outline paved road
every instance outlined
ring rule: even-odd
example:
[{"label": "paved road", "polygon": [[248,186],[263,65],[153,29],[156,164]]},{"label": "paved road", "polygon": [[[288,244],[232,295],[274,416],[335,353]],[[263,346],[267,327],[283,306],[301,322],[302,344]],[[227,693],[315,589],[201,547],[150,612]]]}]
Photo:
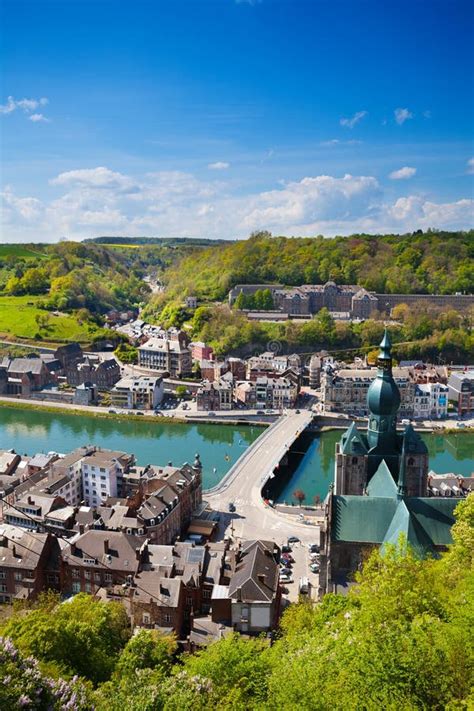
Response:
[{"label": "paved road", "polygon": [[[289,591],[287,599],[296,600],[298,596],[298,585],[300,577],[307,577],[312,585],[314,595],[318,585],[317,576],[309,571],[308,543],[319,543],[319,526],[302,524],[295,516],[282,514],[264,504],[260,492],[264,481],[279,462],[296,437],[311,421],[312,413],[303,410],[299,415],[290,411],[262,434],[244,454],[218,486],[209,492],[204,492],[204,497],[213,509],[221,513],[218,535],[220,539],[226,536],[238,541],[258,538],[273,540],[280,546],[287,543],[288,537],[296,535],[301,541],[293,546],[293,556],[295,560],[293,567],[293,582],[287,585]],[[228,508],[231,502],[236,506],[236,513],[229,513]]]}]

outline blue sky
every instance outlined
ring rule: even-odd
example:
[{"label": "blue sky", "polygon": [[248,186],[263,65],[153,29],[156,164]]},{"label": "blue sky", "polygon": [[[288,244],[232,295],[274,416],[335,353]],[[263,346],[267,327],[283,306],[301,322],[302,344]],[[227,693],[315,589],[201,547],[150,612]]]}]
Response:
[{"label": "blue sky", "polygon": [[462,0],[332,0],[262,0],[258,2],[227,0],[134,0],[2,0],[2,19],[0,119],[4,208],[3,241],[76,239],[103,234],[175,236],[246,237],[254,229],[268,229],[277,234],[348,234],[355,231],[410,231],[421,227],[470,228],[473,222],[473,3]]}]

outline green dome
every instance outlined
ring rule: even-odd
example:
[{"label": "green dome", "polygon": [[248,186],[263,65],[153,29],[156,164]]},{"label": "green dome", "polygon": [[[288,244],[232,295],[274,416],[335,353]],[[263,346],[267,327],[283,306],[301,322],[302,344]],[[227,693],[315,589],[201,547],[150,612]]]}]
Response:
[{"label": "green dome", "polygon": [[382,376],[378,375],[372,382],[368,390],[367,399],[368,407],[370,412],[375,415],[393,415],[397,413],[400,405],[400,395],[399,390],[395,382],[391,376]]}]

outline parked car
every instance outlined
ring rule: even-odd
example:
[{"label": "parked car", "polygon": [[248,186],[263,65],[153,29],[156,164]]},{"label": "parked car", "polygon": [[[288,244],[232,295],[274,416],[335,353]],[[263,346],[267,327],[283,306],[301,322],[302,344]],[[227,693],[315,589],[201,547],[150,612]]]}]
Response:
[{"label": "parked car", "polygon": [[320,546],[316,544],[312,543],[308,545],[309,550],[312,554],[313,553],[319,552],[320,548]]},{"label": "parked car", "polygon": [[114,414],[117,412],[113,409],[109,409],[108,412],[110,414]]},{"label": "parked car", "polygon": [[292,580],[290,576],[291,575],[281,574],[279,578],[280,583],[291,583],[292,581]]},{"label": "parked car", "polygon": [[300,410],[298,408],[296,411],[296,414],[300,414]]},{"label": "parked car", "polygon": [[265,411],[261,410],[257,410],[257,413],[255,414],[260,415],[265,415]]},{"label": "parked car", "polygon": [[298,543],[300,539],[296,536],[290,536],[288,539],[288,544]]},{"label": "parked car", "polygon": [[291,553],[292,551],[292,549],[290,545],[282,545],[282,549],[281,547],[282,553]]},{"label": "parked car", "polygon": [[235,504],[233,502],[229,502],[228,507],[228,511],[231,512],[235,512],[236,510]]},{"label": "parked car", "polygon": [[287,594],[289,593],[289,589],[287,587],[283,586],[281,586],[281,591],[283,594]]},{"label": "parked car", "polygon": [[211,411],[212,412],[208,412],[208,416],[216,416],[216,413]]},{"label": "parked car", "polygon": [[291,576],[292,572],[293,571],[289,568],[282,568],[280,571],[280,577],[283,575]]},{"label": "parked car", "polygon": [[144,413],[140,411],[138,411],[137,410],[136,415],[144,416]]},{"label": "parked car", "polygon": [[316,563],[314,563],[310,565],[310,568],[311,572],[316,573],[318,573],[320,569],[318,564]]},{"label": "parked car", "polygon": [[294,563],[294,558],[288,553],[283,553],[281,557],[281,559],[288,562],[289,563]]}]

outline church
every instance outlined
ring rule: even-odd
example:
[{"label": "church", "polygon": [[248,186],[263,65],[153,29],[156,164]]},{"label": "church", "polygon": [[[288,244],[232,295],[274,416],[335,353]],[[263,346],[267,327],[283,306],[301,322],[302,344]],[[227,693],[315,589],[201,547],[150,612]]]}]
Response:
[{"label": "church", "polygon": [[334,483],[325,502],[325,519],[321,529],[320,594],[343,591],[350,583],[354,573],[361,565],[373,548],[399,542],[400,533],[420,556],[435,555],[437,551],[445,550],[451,539],[450,529],[454,521],[454,510],[459,500],[454,498],[429,497],[427,487],[429,461],[427,447],[418,433],[409,424],[403,431],[397,430],[397,416],[400,404],[400,394],[392,373],[391,341],[385,330],[377,362],[377,375],[368,390],[367,399],[369,414],[367,430],[360,430],[353,421],[336,446],[336,459]]}]

